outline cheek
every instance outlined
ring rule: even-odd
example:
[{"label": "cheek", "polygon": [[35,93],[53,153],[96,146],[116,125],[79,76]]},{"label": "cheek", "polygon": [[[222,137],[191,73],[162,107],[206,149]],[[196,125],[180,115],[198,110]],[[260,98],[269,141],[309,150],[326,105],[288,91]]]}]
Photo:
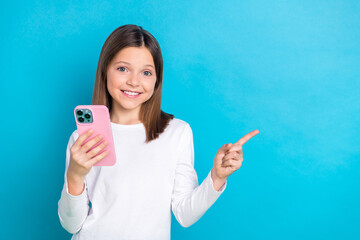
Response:
[{"label": "cheek", "polygon": [[125,80],[119,77],[115,77],[110,75],[110,76],[107,77],[107,85],[108,89],[119,88],[121,84],[121,83]]},{"label": "cheek", "polygon": [[108,78],[107,79],[107,83],[106,83],[108,91],[111,92],[113,87],[112,82],[112,80]]},{"label": "cheek", "polygon": [[146,91],[149,93],[151,93],[151,96],[154,92],[155,88],[155,82],[150,82],[152,83],[147,83],[146,86]]},{"label": "cheek", "polygon": [[116,91],[118,87],[117,84],[118,86],[116,79],[109,77],[111,78],[107,78],[107,82],[106,85],[108,86],[106,86],[109,93],[113,98],[116,94]]},{"label": "cheek", "polygon": [[153,92],[155,88],[156,79],[155,78],[153,79],[152,80],[147,82],[147,87],[148,91],[152,91]]}]

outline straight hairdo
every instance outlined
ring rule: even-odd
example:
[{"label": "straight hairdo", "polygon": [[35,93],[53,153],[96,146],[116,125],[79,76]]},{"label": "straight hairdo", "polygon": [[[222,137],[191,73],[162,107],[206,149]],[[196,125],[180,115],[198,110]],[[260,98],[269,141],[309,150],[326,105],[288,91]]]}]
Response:
[{"label": "straight hairdo", "polygon": [[100,55],[96,72],[92,103],[94,105],[106,105],[111,112],[112,103],[112,99],[107,89],[107,69],[109,64],[118,52],[127,47],[140,47],[145,46],[150,52],[153,58],[157,77],[153,94],[150,99],[149,99],[141,105],[140,112],[140,120],[144,125],[146,129],[146,143],[158,138],[168,125],[170,120],[174,118],[174,115],[166,113],[161,110],[162,85],[163,73],[163,61],[160,47],[157,41],[150,33],[139,26],[131,24],[127,24],[119,27],[110,34],[103,45]]}]

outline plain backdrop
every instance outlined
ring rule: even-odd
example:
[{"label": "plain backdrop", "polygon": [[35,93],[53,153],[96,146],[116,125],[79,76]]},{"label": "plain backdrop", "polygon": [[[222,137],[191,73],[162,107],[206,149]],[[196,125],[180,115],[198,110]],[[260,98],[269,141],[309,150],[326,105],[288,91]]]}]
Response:
[{"label": "plain backdrop", "polygon": [[57,213],[57,206],[64,180],[66,146],[71,134],[76,128],[73,112],[75,105],[91,103],[95,73],[102,45],[113,30],[124,24],[138,24],[153,34],[161,46],[164,62],[164,77],[162,109],[189,123],[194,133],[195,165],[200,184],[211,169],[216,152],[224,143],[235,142],[248,132],[257,129],[261,132],[244,145],[244,161],[242,167],[229,177],[227,189],[201,219],[189,228],[183,228],[172,215],[172,239],[360,239],[360,159],[359,121],[360,117],[360,1],[284,1],[77,1],[40,1],[9,1],[1,3],[0,12],[1,35],[0,40],[0,95],[3,103],[1,109],[0,239],[70,239],[71,235],[61,227]]}]

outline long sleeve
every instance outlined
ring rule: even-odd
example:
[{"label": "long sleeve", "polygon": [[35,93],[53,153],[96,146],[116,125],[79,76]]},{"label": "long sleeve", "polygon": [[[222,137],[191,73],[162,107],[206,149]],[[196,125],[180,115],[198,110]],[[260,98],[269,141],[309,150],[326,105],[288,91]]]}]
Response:
[{"label": "long sleeve", "polygon": [[190,126],[188,123],[185,127],[180,140],[179,149],[179,155],[177,161],[175,173],[174,187],[172,195],[172,210],[177,221],[184,227],[189,227],[201,218],[205,213],[215,202],[224,191],[226,187],[227,182],[217,191],[214,189],[210,171],[204,181],[199,186],[197,174],[194,168],[194,153],[193,134]]},{"label": "long sleeve", "polygon": [[67,147],[66,154],[66,163],[63,188],[61,193],[61,197],[58,203],[58,214],[61,224],[65,230],[72,234],[78,232],[81,228],[88,214],[89,208],[89,200],[87,192],[87,185],[86,180],[84,181],[85,185],[84,191],[78,196],[74,196],[70,194],[68,188],[67,177],[66,177],[69,164],[70,160],[70,149],[76,140],[74,135],[79,136],[75,130],[70,137]]}]

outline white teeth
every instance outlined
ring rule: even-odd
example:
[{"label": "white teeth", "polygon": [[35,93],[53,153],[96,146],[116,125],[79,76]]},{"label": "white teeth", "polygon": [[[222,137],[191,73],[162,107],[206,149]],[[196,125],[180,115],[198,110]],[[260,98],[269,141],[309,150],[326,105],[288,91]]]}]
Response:
[{"label": "white teeth", "polygon": [[139,93],[135,93],[126,91],[124,91],[126,94],[134,96],[135,95],[139,95]]}]

